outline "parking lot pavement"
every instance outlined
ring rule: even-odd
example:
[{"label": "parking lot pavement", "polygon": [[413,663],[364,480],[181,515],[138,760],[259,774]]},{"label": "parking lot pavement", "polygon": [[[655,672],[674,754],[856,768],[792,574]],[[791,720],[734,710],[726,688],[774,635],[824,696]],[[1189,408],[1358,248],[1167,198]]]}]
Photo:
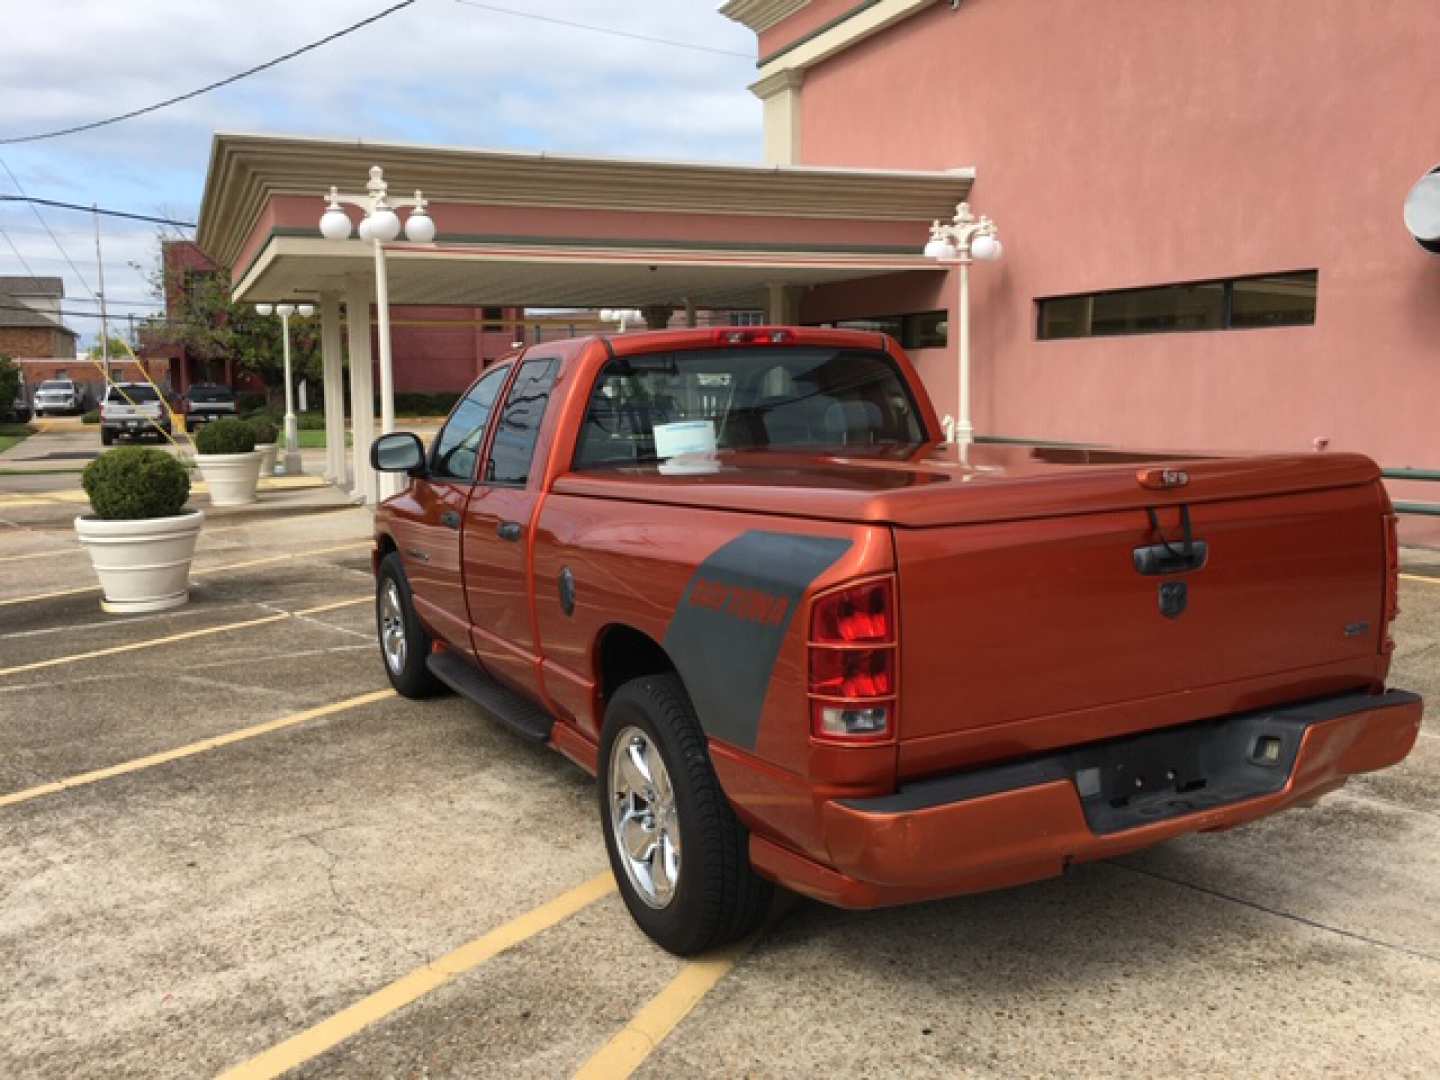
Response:
[{"label": "parking lot pavement", "polygon": [[[1032,887],[893,910],[853,914],[790,898],[748,950],[718,961],[683,962],[654,948],[635,929],[608,881],[592,783],[562,758],[524,743],[452,696],[411,703],[390,694],[372,638],[366,510],[292,491],[288,510],[215,516],[201,539],[192,604],[176,612],[120,619],[100,614],[90,574],[68,531],[73,504],[0,508],[0,680],[0,971],[0,1076],[190,1076],[237,1068],[236,1076],[570,1076],[598,1054],[600,1076],[621,1062],[642,1076],[1145,1075],[1435,1075],[1440,1059],[1440,741],[1429,728],[1402,767],[1359,780],[1320,803],[1225,834],[1192,837]],[[1422,552],[1408,552],[1393,682],[1440,696],[1440,575]]]}]

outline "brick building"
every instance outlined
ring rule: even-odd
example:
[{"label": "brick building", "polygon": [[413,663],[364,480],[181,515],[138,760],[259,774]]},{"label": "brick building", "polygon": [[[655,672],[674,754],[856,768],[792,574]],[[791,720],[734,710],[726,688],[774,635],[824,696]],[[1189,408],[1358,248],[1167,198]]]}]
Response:
[{"label": "brick building", "polygon": [[14,358],[57,359],[75,359],[77,334],[62,324],[60,305],[64,294],[62,278],[56,277],[9,277],[0,277],[0,353]]}]

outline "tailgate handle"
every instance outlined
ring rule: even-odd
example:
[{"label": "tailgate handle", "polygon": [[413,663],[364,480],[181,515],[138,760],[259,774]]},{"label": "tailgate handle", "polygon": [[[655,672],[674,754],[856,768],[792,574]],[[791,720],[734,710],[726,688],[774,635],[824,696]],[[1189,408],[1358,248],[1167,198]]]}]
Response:
[{"label": "tailgate handle", "polygon": [[1135,548],[1132,553],[1136,570],[1143,575],[1154,576],[1189,572],[1203,568],[1208,556],[1208,546],[1205,541],[1194,539],[1188,505],[1181,504],[1180,511],[1183,538],[1176,543],[1166,539],[1154,508],[1146,508],[1152,531],[1160,542]]}]

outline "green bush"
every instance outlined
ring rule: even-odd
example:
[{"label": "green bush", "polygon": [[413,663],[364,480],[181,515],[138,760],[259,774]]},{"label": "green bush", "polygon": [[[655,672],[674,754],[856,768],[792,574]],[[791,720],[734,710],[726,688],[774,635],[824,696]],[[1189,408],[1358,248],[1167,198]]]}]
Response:
[{"label": "green bush", "polygon": [[242,414],[250,414],[267,409],[267,397],[264,393],[243,392],[236,395],[237,411]]},{"label": "green bush", "polygon": [[242,419],[248,421],[262,419],[269,421],[279,427],[283,422],[283,414],[281,410],[269,407],[263,407],[250,410],[241,410],[237,415]]},{"label": "green bush", "polygon": [[101,418],[99,410],[91,410],[84,413],[82,417],[82,423],[87,424],[99,424]]},{"label": "green bush", "polygon": [[279,432],[279,426],[263,413],[249,417],[245,422],[251,427],[254,434],[256,445],[276,443]]},{"label": "green bush", "polygon": [[131,446],[108,450],[85,467],[82,476],[82,483],[96,517],[108,520],[131,520],[173,516],[181,513],[190,491],[190,478],[186,467],[165,451],[154,447]]},{"label": "green bush", "polygon": [[325,422],[323,413],[309,412],[297,415],[297,425],[300,430],[325,430]]},{"label": "green bush", "polygon": [[214,455],[247,453],[254,450],[256,439],[255,432],[249,423],[236,419],[225,419],[205,424],[195,437],[196,448],[199,454]]},{"label": "green bush", "polygon": [[[397,416],[442,416],[448,414],[460,395],[456,393],[445,392],[429,393],[405,392],[395,394],[395,409]],[[375,409],[378,415],[379,407],[378,401]]]}]

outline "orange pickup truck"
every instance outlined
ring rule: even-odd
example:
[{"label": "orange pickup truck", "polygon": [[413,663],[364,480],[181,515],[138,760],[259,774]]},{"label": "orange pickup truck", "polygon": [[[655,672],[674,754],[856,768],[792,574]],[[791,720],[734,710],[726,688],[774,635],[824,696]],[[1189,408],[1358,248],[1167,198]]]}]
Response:
[{"label": "orange pickup truck", "polygon": [[552,746],[598,777],[600,826],[623,898],[640,927],[665,948],[686,955],[746,933],[766,910],[772,882],[837,905],[867,908],[1019,884],[1195,831],[1224,829],[1311,799],[1406,756],[1421,724],[1421,699],[1386,687],[1398,593],[1395,520],[1375,463],[1352,453],[1186,458],[947,445],[915,370],[892,339],[866,332],[761,327],[594,337],[532,346],[487,369],[468,390],[428,449],[411,433],[385,434],[371,448],[372,465],[410,479],[375,515],[376,626],[389,679],[409,698],[454,689],[530,740]]}]

